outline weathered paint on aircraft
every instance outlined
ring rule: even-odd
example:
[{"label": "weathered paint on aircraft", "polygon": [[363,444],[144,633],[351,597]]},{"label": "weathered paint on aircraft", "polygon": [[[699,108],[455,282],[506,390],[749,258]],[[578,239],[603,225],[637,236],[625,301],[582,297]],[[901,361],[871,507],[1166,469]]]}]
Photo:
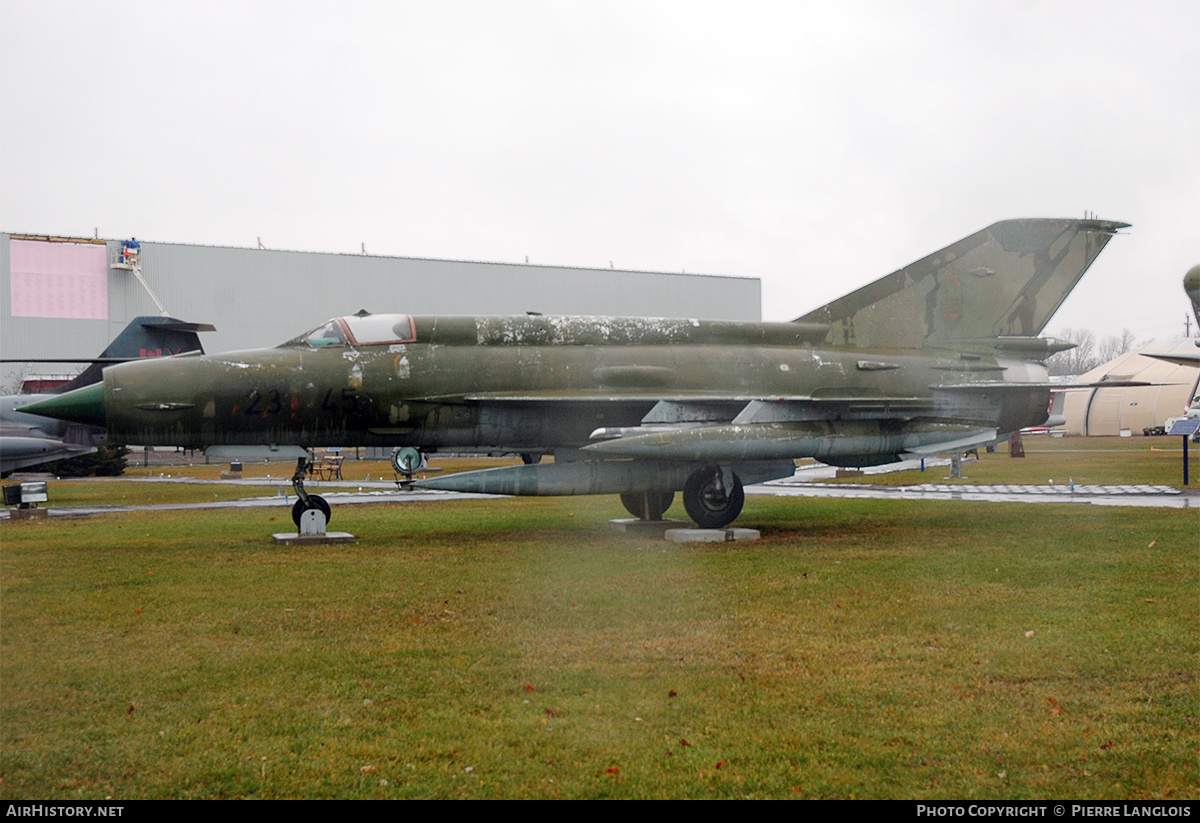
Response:
[{"label": "weathered paint on aircraft", "polygon": [[150,445],[276,444],[414,447],[422,451],[491,449],[555,456],[555,463],[490,470],[421,481],[427,487],[509,494],[619,494],[632,513],[656,518],[681,489],[689,515],[703,526],[725,526],[741,512],[743,484],[792,474],[795,458],[812,457],[834,465],[865,466],[977,445],[1046,420],[1050,388],[1042,359],[1070,345],[1036,336],[1123,222],[1029,219],[1000,222],[789,323],[755,323],[668,319],[528,316],[506,317],[430,317],[390,314],[339,317],[276,348],[211,356],[185,356],[109,368],[98,386],[39,405],[37,412],[88,423],[104,422],[114,441]]}]

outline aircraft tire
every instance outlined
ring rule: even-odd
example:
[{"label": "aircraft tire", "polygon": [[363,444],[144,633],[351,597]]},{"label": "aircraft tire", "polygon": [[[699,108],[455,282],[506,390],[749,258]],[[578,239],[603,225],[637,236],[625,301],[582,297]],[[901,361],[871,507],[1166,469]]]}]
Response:
[{"label": "aircraft tire", "polygon": [[665,491],[663,492],[633,493],[620,494],[620,498],[623,506],[629,513],[642,520],[653,521],[659,521],[674,501],[674,492]]},{"label": "aircraft tire", "polygon": [[739,516],[744,504],[744,491],[740,479],[734,474],[732,486],[723,494],[718,492],[716,471],[710,467],[693,472],[686,482],[683,494],[685,509],[693,521],[702,528],[716,529],[725,527]]},{"label": "aircraft tire", "polygon": [[327,525],[331,518],[331,508],[327,502],[321,497],[317,495],[309,495],[307,503],[303,500],[297,499],[292,509],[292,519],[299,530],[302,514],[309,509],[318,509],[322,511]]}]

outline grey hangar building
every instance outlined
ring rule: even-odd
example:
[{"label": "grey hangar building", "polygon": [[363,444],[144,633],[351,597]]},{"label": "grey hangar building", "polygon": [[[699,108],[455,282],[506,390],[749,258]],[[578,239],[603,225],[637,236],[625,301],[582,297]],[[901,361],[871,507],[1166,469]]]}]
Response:
[{"label": "grey hangar building", "polygon": [[[758,278],[543,265],[461,261],[167,243],[141,240],[127,255],[127,240],[2,232],[0,236],[0,268],[5,282],[0,291],[0,350],[5,361],[1,382],[5,392],[13,392],[22,373],[67,374],[79,371],[78,359],[96,357],[135,316],[167,314],[182,321],[213,324],[217,330],[201,335],[206,352],[219,352],[277,345],[334,317],[358,312],[459,315],[545,314],[662,317],[752,321],[761,320],[761,282]],[[22,361],[61,358],[63,362],[30,364]]]}]

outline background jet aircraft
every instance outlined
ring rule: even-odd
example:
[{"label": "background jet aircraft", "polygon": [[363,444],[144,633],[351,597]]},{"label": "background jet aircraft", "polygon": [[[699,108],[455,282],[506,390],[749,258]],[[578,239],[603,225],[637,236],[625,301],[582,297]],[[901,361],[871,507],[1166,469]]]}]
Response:
[{"label": "background jet aircraft", "polygon": [[[203,350],[197,332],[215,330],[212,325],[187,323],[171,318],[156,316],[136,317],[82,373],[54,393],[0,396],[0,476],[5,476],[17,469],[94,452],[105,436],[104,430],[80,424],[55,420],[19,410],[33,403],[53,398],[56,394],[99,383],[103,369],[110,364],[141,358],[158,357]],[[39,360],[24,360],[20,362],[48,362]]]},{"label": "background jet aircraft", "polygon": [[[1200,264],[1191,268],[1185,275],[1183,281],[1184,291],[1191,300],[1193,311],[1198,327],[1200,327]],[[1141,353],[1146,356],[1178,365],[1191,366],[1200,364],[1200,352],[1188,353],[1180,351],[1157,353],[1143,350]],[[1200,348],[1200,337],[1193,342]]]},{"label": "background jet aircraft", "polygon": [[[1008,432],[1045,422],[1051,386],[1041,360],[1071,345],[1036,336],[1122,223],[1089,219],[1026,219],[999,222],[792,322],[766,323],[595,317],[414,317],[403,313],[338,317],[276,348],[113,366],[99,384],[37,404],[36,413],[106,427],[114,442],[202,447],[215,444],[388,445],[424,451],[491,449],[554,456],[555,462],[458,474],[419,483],[424,487],[504,494],[619,494],[631,514],[657,519],[681,490],[687,512],[700,526],[721,527],[735,520],[743,505],[742,485],[792,475],[796,458],[810,457],[839,466],[866,466],[985,444]],[[305,507],[329,508],[319,497],[302,494],[293,515],[298,520]]]},{"label": "background jet aircraft", "polygon": [[[1189,297],[1192,304],[1193,314],[1200,328],[1200,264],[1191,268],[1185,275],[1183,283],[1185,291]],[[1198,347],[1200,347],[1200,337],[1195,342]]]}]

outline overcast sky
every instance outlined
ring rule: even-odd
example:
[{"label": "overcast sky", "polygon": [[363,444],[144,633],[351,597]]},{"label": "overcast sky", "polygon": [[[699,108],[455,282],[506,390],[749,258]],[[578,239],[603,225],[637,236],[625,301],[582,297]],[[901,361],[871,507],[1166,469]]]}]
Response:
[{"label": "overcast sky", "polygon": [[1035,0],[867,2],[472,1],[452,2],[64,2],[0,0],[0,230],[252,247],[259,236],[268,248],[444,258],[737,275],[762,278],[764,320],[788,320],[1002,218],[1083,216],[1085,211],[1134,224],[1108,247],[1048,328],[1084,325],[1105,336],[1129,327],[1138,339],[1182,335],[1188,306],[1180,279],[1200,258],[1200,3]]}]

